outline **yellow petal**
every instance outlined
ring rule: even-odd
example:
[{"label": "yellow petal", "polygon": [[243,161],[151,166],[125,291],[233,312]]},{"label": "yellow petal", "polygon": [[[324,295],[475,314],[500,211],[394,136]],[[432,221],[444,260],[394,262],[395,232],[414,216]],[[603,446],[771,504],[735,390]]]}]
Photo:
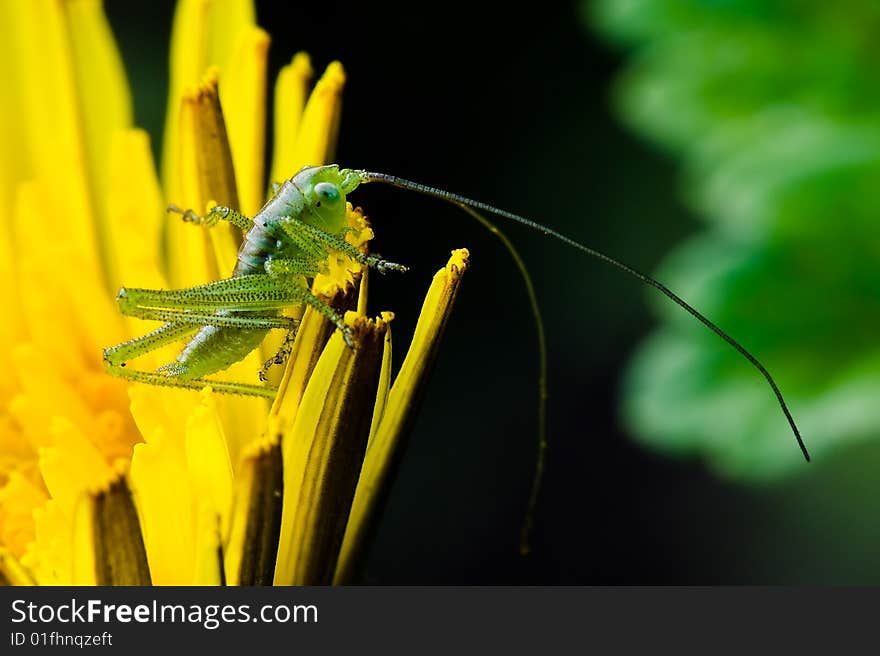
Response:
[{"label": "yellow petal", "polygon": [[[0,340],[6,347],[0,350],[0,370],[7,372],[11,370],[11,350],[8,346],[23,340],[25,332],[22,320],[23,316],[19,294],[21,287],[16,277],[13,255],[14,248],[10,234],[9,222],[2,222],[6,224],[0,229],[0,292],[4,299],[4,311],[7,317],[17,317],[14,321],[0,321]],[[14,392],[16,386],[10,376],[2,376],[0,380],[0,403],[4,407]],[[2,202],[2,190],[0,190],[0,202]]]},{"label": "yellow petal", "polygon": [[293,173],[306,165],[319,165],[327,163],[334,157],[341,113],[342,92],[345,81],[345,72],[340,62],[332,62],[327,68],[308,99],[297,134],[296,142],[291,159]]},{"label": "yellow petal", "polygon": [[187,466],[190,476],[192,492],[199,505],[204,507],[210,513],[220,518],[220,528],[224,533],[227,527],[228,514],[232,499],[233,474],[222,423],[216,409],[215,399],[208,388],[202,392],[202,403],[190,416],[186,425],[186,448]]},{"label": "yellow petal", "polygon": [[89,169],[98,182],[98,197],[103,197],[111,168],[105,156],[110,150],[110,141],[115,130],[130,128],[133,119],[132,104],[122,61],[100,0],[68,0],[61,4],[65,11],[71,42],[72,61],[76,80],[80,112],[85,132],[86,150],[89,160]]},{"label": "yellow petal", "polygon": [[454,251],[446,267],[437,272],[427,293],[409,350],[391,389],[378,427],[371,435],[357,487],[334,581],[339,584],[349,582],[356,576],[362,555],[380,509],[379,505],[389,482],[389,475],[399,454],[403,439],[409,431],[419,406],[429,372],[435,360],[442,336],[453,305],[461,278],[468,266],[468,251],[462,249]]},{"label": "yellow petal", "polygon": [[[110,184],[105,198],[108,220],[108,239],[115,249],[108,259],[111,291],[123,286],[159,289],[167,286],[159,268],[160,256],[159,247],[163,223],[167,220],[164,206],[147,133],[141,130],[125,130],[114,133],[110,154]],[[143,329],[143,323],[132,318],[129,329],[135,335]]]},{"label": "yellow petal", "polygon": [[97,559],[95,540],[97,535],[93,503],[87,494],[82,494],[74,509],[71,525],[71,584],[81,586],[95,586],[99,584],[97,573],[99,566]]},{"label": "yellow petal", "polygon": [[163,430],[159,429],[143,435],[148,442],[136,446],[132,458],[130,478],[140,517],[144,541],[153,585],[184,585],[193,583],[196,573],[196,531],[189,477],[180,445],[174,443],[182,440],[166,436]]},{"label": "yellow petal", "polygon": [[104,487],[83,495],[77,507],[73,527],[73,576],[75,585],[149,585],[151,581],[144,545],[137,513],[130,490],[123,475]]},{"label": "yellow petal", "polygon": [[255,11],[251,0],[180,0],[177,4],[174,16],[170,49],[170,78],[163,146],[162,181],[170,200],[176,198],[179,193],[176,153],[177,147],[180,103],[184,90],[198,83],[209,67],[217,66],[224,71],[233,52],[230,44],[236,44],[241,32],[249,30],[255,23]]},{"label": "yellow petal", "polygon": [[270,183],[280,183],[294,175],[297,171],[296,148],[296,141],[302,115],[305,106],[309,85],[314,74],[308,55],[304,51],[295,55],[289,65],[283,67],[279,73],[275,87],[274,104],[274,136],[273,159],[271,170]]},{"label": "yellow petal", "polygon": [[[95,231],[102,262],[106,265],[114,255],[110,251],[113,245],[108,236],[109,220],[103,200],[112,188],[112,173],[111,144],[116,132],[131,127],[133,120],[132,105],[123,65],[100,0],[69,0],[63,4],[69,34],[79,122],[83,133],[83,151],[86,161],[91,196],[93,200]],[[133,179],[140,185],[140,178],[130,178],[123,188],[131,189]]]},{"label": "yellow petal", "polygon": [[25,552],[26,547],[34,538],[33,511],[44,505],[47,499],[47,494],[44,488],[25,477],[21,472],[13,472],[4,486],[0,490],[0,542],[6,549],[17,557],[21,557]]},{"label": "yellow petal", "polygon": [[283,484],[281,451],[276,435],[271,435],[266,439],[258,441],[252,445],[244,456],[236,476],[236,492],[231,521],[231,529],[224,553],[227,583],[231,585],[272,585],[280,528]]},{"label": "yellow petal", "polygon": [[[8,21],[14,27],[11,41],[5,44],[7,51],[13,53],[19,70],[27,72],[16,79],[20,86],[10,97],[22,107],[21,122],[16,126],[24,135],[22,151],[18,152],[18,181],[39,180],[41,184],[41,228],[49,234],[66,234],[67,249],[76,259],[65,261],[74,271],[78,265],[91,266],[98,262],[97,236],[93,220],[95,210],[88,177],[86,146],[78,97],[76,73],[67,20],[61,2],[8,2],[4,7],[4,22]],[[63,232],[55,232],[45,219],[47,213],[63,217]]]},{"label": "yellow petal", "polygon": [[[234,168],[218,93],[218,69],[212,68],[200,84],[184,92],[180,113],[177,172],[179,177],[176,195],[171,201],[183,209],[193,209],[197,214],[204,215],[210,202],[235,208],[239,206]],[[169,278],[173,287],[187,287],[228,276],[232,271],[237,250],[237,243],[230,224],[223,221],[212,229],[183,222],[178,215],[166,224]]]},{"label": "yellow petal", "polygon": [[72,543],[73,534],[71,517],[63,513],[55,501],[49,500],[43,507],[34,510],[35,540],[29,546],[21,562],[33,575],[39,585],[73,585],[74,581],[72,560],[73,556]]},{"label": "yellow petal", "polygon": [[35,449],[51,445],[52,423],[55,417],[64,417],[109,463],[118,457],[130,457],[132,445],[140,439],[133,421],[125,409],[125,383],[96,370],[84,369],[63,372],[47,365],[48,355],[27,344],[22,344],[13,348],[13,362],[20,381],[20,393],[9,403],[9,412],[17,421],[23,436]]},{"label": "yellow petal", "polygon": [[36,581],[26,567],[8,550],[4,548],[0,548],[0,585],[23,586],[29,586],[36,585]]},{"label": "yellow petal", "polygon": [[[28,180],[38,181],[41,189],[41,213],[63,216],[63,233],[51,232],[51,226],[43,221],[42,228],[51,234],[66,234],[68,256],[62,260],[70,269],[82,271],[85,279],[94,270],[99,292],[107,293],[102,264],[109,250],[105,232],[106,216],[103,205],[98,201],[109,188],[109,151],[113,131],[131,126],[131,105],[121,61],[100,3],[95,0],[72,0],[68,2],[7,2],[3,7],[4,24],[12,28],[4,42],[13,55],[14,75],[3,80],[14,87],[9,95],[17,107],[7,112],[16,132],[6,144],[15,144],[15,170],[3,165],[5,182],[12,185]],[[4,184],[4,200],[11,201],[12,188]]]},{"label": "yellow petal", "polygon": [[[0,206],[8,208],[13,206],[16,184],[28,174],[30,167],[25,143],[26,133],[24,129],[26,114],[21,97],[23,90],[25,72],[18,39],[24,39],[21,7],[17,7],[18,0],[0,0],[0,16],[5,17],[0,22],[0,40],[7,50],[7,54],[0,59],[0,79],[4,80],[4,93],[7,98],[20,100],[16,102],[0,102],[0,141],[4,146],[0,152]],[[4,254],[2,241],[11,239],[7,222],[3,222],[0,244],[0,253]],[[4,266],[0,258],[0,267]]]},{"label": "yellow petal", "polygon": [[224,584],[224,579],[221,530],[221,518],[207,506],[201,505],[196,510],[195,570],[192,581],[192,585],[211,585],[218,586]]},{"label": "yellow petal", "polygon": [[32,481],[38,481],[39,477],[35,473],[36,451],[24,437],[19,426],[7,410],[0,414],[0,486],[5,485],[12,474],[17,472]]},{"label": "yellow petal", "polygon": [[375,436],[379,428],[386,406],[390,389],[392,365],[392,345],[391,330],[389,326],[385,336],[378,390],[373,415],[367,449],[369,450]]},{"label": "yellow petal", "polygon": [[9,411],[22,428],[24,436],[35,450],[42,447],[51,445],[50,434],[50,426],[54,416],[65,416],[82,430],[86,430],[91,420],[91,414],[83,399],[54,371],[49,368],[44,369],[39,365],[46,356],[27,344],[14,347],[13,360],[21,382],[22,392],[10,404]]},{"label": "yellow petal", "polygon": [[[198,407],[191,408],[192,393],[138,386],[132,389],[132,411],[148,443],[136,446],[131,468],[131,479],[142,521],[144,539],[154,585],[218,584],[222,582],[221,554],[221,537],[227,525],[232,496],[233,475],[222,424],[215,405],[216,398],[208,391],[203,392]],[[166,427],[185,426],[185,440],[166,436]]]},{"label": "yellow petal", "polygon": [[[135,385],[130,387],[128,393],[131,400],[130,409],[140,434],[144,436],[150,436],[170,428],[177,430],[185,426],[189,418],[198,406],[201,397],[185,390],[144,385]],[[178,439],[168,442],[169,448],[176,448],[177,453],[176,457],[181,463],[185,463],[185,445],[183,440]]]},{"label": "yellow petal", "polygon": [[[0,142],[3,146],[0,150],[0,207],[11,209],[15,207],[17,183],[31,173],[26,142],[27,131],[25,127],[26,111],[22,98],[25,72],[19,47],[19,39],[27,38],[22,33],[22,14],[24,9],[15,0],[0,0],[0,13],[4,18],[0,23],[0,40],[8,50],[6,56],[0,58],[0,79],[4,80],[6,102],[0,103]],[[13,221],[3,220],[0,229],[0,290],[4,297],[6,316],[21,317],[22,313],[19,297],[19,284],[14,265]],[[15,343],[25,334],[21,320],[0,322],[0,339],[5,344]],[[12,382],[5,377],[0,382],[0,399],[5,407],[14,390]],[[0,366],[4,372],[9,370],[9,348],[0,349]]]},{"label": "yellow petal", "polygon": [[[48,234],[66,234],[77,229],[76,225],[65,225],[68,216],[63,209],[53,207],[54,196],[36,183],[20,184],[14,215],[14,228],[22,313],[27,332],[41,351],[52,356],[51,362],[66,371],[81,371],[86,361],[98,371],[101,362],[100,345],[118,342],[125,335],[122,321],[110,302],[109,295],[101,281],[95,258],[87,262],[76,248],[75,240],[59,239],[35,240],[33,233],[34,217],[39,215],[42,229]],[[58,317],[64,317],[64,331],[58,331]],[[83,351],[85,344],[94,350]]]},{"label": "yellow petal", "polygon": [[226,68],[221,73],[220,94],[234,163],[240,203],[237,209],[250,217],[254,216],[264,204],[266,192],[264,174],[266,111],[266,73],[267,55],[270,39],[266,32],[256,27],[241,32],[233,48],[233,53]]},{"label": "yellow petal", "polygon": [[284,496],[281,533],[274,581],[276,585],[305,585],[328,584],[332,579],[369,432],[379,381],[381,359],[388,316],[372,321],[349,312],[345,319],[354,328],[356,349],[347,348],[338,330],[331,338],[316,366],[305,392],[293,428],[283,436],[282,449],[284,464]]},{"label": "yellow petal", "polygon": [[95,522],[97,577],[98,585],[149,585],[151,581],[138,516],[128,484],[124,477],[120,477],[107,488],[92,496],[95,507],[94,512]]},{"label": "yellow petal", "polygon": [[98,487],[104,487],[117,476],[104,457],[74,425],[65,418],[57,417],[50,424],[53,445],[41,450],[39,464],[43,479],[52,498],[69,518],[74,516],[75,506],[82,495]]},{"label": "yellow petal", "polygon": [[280,434],[289,429],[295,419],[304,391],[327,341],[334,328],[328,320],[312,308],[307,308],[299,325],[285,371],[269,416],[269,431],[274,434]]},{"label": "yellow petal", "polygon": [[[199,83],[212,67],[224,71],[230,68],[235,44],[248,41],[244,35],[253,32],[255,16],[253,3],[248,0],[181,0],[176,7],[171,44],[171,73],[162,160],[162,180],[168,201],[200,213],[205,210],[204,204],[211,200],[239,209],[237,190],[233,204],[228,184],[222,191],[203,186],[199,192],[192,184],[192,169],[193,155],[200,152],[194,145],[193,119],[181,105],[185,94]],[[230,226],[223,225],[208,235],[180,229],[185,227],[176,222],[166,225],[167,260],[165,265],[171,284],[175,287],[189,286],[227,275],[232,271],[227,258],[234,257],[235,249],[230,253],[229,243],[236,243]],[[224,173],[233,171],[229,157],[219,165]],[[205,239],[220,243],[207,248]],[[222,261],[220,267],[213,264],[218,255]],[[222,139],[226,141],[225,128]]]},{"label": "yellow petal", "polygon": [[[243,448],[265,432],[269,405],[268,400],[263,398],[228,395],[219,395],[215,397],[218,413],[222,420],[230,462],[236,467]],[[262,364],[258,351],[254,351],[246,358],[218,376],[226,380],[256,380],[255,372],[258,372]]]},{"label": "yellow petal", "polygon": [[210,5],[210,23],[208,29],[208,65],[218,65],[223,71],[227,69],[236,52],[232,46],[238,42],[240,33],[249,30],[256,23],[256,11],[252,0],[211,0]]}]

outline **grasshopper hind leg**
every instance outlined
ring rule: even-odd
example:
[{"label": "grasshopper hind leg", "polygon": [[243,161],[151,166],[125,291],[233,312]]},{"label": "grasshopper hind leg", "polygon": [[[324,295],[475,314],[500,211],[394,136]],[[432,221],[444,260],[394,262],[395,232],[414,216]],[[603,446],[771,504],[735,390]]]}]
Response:
[{"label": "grasshopper hind leg", "polygon": [[105,370],[112,375],[130,381],[154,385],[196,390],[209,386],[218,392],[240,395],[274,398],[277,389],[273,387],[200,378],[181,378],[173,373],[176,361],[163,366],[154,372],[143,371],[128,366],[128,361],[149,353],[165,345],[187,336],[197,330],[198,325],[175,323],[167,323],[148,334],[119,344],[104,350],[104,360]]},{"label": "grasshopper hind leg", "polygon": [[253,396],[274,399],[278,388],[266,386],[209,379],[203,378],[183,379],[158,373],[148,372],[132,369],[123,369],[115,371],[108,368],[108,372],[126,380],[153,385],[195,390],[200,390],[206,387],[211,387],[215,392],[246,396]]},{"label": "grasshopper hind leg", "polygon": [[[293,320],[275,315],[277,311],[297,301],[274,284],[264,275],[234,278],[182,290],[154,290],[136,289],[122,290],[118,298],[122,314],[148,319],[161,319],[167,321],[161,327],[145,335],[104,350],[105,368],[110,374],[135,382],[197,390],[209,385],[219,392],[273,398],[277,390],[269,386],[213,380],[204,377],[228,367],[229,362],[220,362],[212,356],[204,337],[192,336],[196,331],[203,334],[209,329],[220,332],[221,348],[236,349],[257,347],[250,343],[269,330],[281,328],[294,331],[295,325]],[[182,361],[180,357],[155,371],[137,370],[127,365],[129,361],[180,339],[190,339],[181,355],[186,354],[189,361]]]},{"label": "grasshopper hind leg", "polygon": [[136,358],[146,354],[174,341],[181,339],[196,331],[199,326],[188,324],[169,322],[143,336],[129,340],[103,350],[103,358],[107,369],[111,373],[125,377],[125,370],[128,360]]}]

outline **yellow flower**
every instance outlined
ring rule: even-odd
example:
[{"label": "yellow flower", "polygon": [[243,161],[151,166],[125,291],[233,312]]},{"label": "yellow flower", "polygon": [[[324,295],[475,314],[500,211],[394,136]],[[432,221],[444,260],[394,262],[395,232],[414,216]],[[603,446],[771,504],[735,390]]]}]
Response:
[{"label": "yellow flower", "polygon": [[[353,580],[402,434],[407,430],[467,262],[467,251],[456,251],[431,284],[412,343],[395,381],[391,381],[391,312],[368,319],[366,271],[347,258],[331,258],[327,272],[314,279],[313,291],[344,313],[359,346],[350,350],[328,321],[310,309],[304,313],[274,400],[127,384],[104,373],[101,349],[149,331],[150,324],[121,317],[112,300],[120,285],[173,289],[225,277],[231,272],[240,236],[223,224],[209,230],[165,218],[166,201],[201,212],[211,201],[230,205],[253,217],[265,198],[264,152],[267,34],[255,25],[253,5],[246,0],[180,0],[176,11],[171,48],[171,80],[160,186],[146,134],[133,126],[131,102],[121,62],[99,1],[0,0],[0,33],[10,52],[0,62],[10,101],[0,108],[4,150],[0,156],[0,202],[12,212],[0,245],[0,283],[12,321],[0,323],[0,338],[12,346],[0,354],[0,365],[13,374],[0,380],[0,579],[14,584],[318,584]],[[281,181],[306,164],[327,163],[335,145],[345,73],[338,63],[331,64],[309,95],[311,64],[301,53],[280,73],[275,90],[276,139],[269,181]],[[216,380],[252,380],[263,361],[280,349],[277,336]],[[361,212],[349,207],[350,242],[365,249],[373,233]],[[175,357],[173,347],[143,356],[139,365],[152,368]]]}]

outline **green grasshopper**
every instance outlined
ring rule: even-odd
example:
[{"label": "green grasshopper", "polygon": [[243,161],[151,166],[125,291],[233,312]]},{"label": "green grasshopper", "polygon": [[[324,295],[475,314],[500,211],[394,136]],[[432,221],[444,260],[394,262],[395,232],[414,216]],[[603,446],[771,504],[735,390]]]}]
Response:
[{"label": "green grasshopper", "polygon": [[[116,298],[123,315],[167,322],[152,332],[104,350],[104,362],[108,373],[142,383],[198,389],[210,384],[216,391],[273,398],[276,390],[269,386],[204,379],[209,375],[228,368],[257,348],[270,329],[286,329],[290,336],[296,329],[296,321],[280,315],[283,308],[300,305],[312,306],[339,329],[348,345],[354,348],[351,329],[334,309],[311,292],[306,281],[318,274],[331,252],[341,253],[379,271],[406,271],[406,267],[362,252],[346,241],[346,195],[363,181],[357,173],[329,166],[303,168],[296,176],[276,187],[276,193],[252,220],[229,207],[215,206],[205,218],[172,206],[168,209],[183,214],[184,219],[210,227],[224,220],[246,232],[230,278],[181,290],[121,289]],[[127,361],[194,333],[175,360],[150,373],[127,367]],[[261,379],[269,365],[282,358],[273,358],[265,364]]]},{"label": "green grasshopper", "polygon": [[[226,220],[245,232],[234,271],[228,279],[179,290],[121,289],[116,299],[124,315],[167,322],[152,332],[104,350],[104,359],[107,372],[136,382],[198,389],[210,384],[215,391],[272,398],[277,390],[269,386],[204,379],[209,375],[225,369],[249,355],[271,329],[284,329],[292,336],[297,326],[293,320],[280,314],[284,307],[307,305],[318,311],[339,329],[349,347],[355,348],[351,330],[336,311],[310,292],[307,281],[319,273],[331,252],[341,253],[380,272],[408,270],[403,266],[363,252],[345,241],[346,196],[363,183],[379,182],[440,199],[466,209],[486,212],[525,225],[619,269],[661,292],[734,348],[762,374],[773,391],[807,462],[811,458],[778,386],[766,368],[753,355],[709,319],[655,279],[532,220],[462,196],[386,174],[328,166],[305,167],[292,178],[276,188],[276,192],[252,220],[229,207],[214,207],[206,217],[200,217],[191,210],[168,209],[183,214],[184,219],[209,226]],[[127,361],[194,333],[176,359],[152,372],[138,371],[126,366]],[[271,363],[283,360],[283,353],[265,364],[260,378]]]}]

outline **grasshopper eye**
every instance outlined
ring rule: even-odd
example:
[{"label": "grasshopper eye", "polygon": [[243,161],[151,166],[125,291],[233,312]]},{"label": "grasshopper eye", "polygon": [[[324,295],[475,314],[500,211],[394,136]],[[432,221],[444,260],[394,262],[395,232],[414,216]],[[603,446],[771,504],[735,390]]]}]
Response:
[{"label": "grasshopper eye", "polygon": [[338,202],[341,198],[341,194],[339,188],[334,184],[327,182],[320,182],[315,185],[314,190],[316,196],[319,202],[332,205]]}]

